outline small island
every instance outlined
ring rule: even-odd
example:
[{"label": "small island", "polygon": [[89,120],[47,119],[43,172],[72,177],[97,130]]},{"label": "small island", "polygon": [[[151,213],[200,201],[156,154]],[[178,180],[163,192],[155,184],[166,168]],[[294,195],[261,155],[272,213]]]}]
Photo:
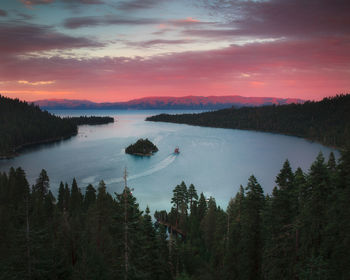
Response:
[{"label": "small island", "polygon": [[141,138],[135,143],[128,146],[125,150],[126,153],[129,154],[141,156],[150,156],[154,154],[154,153],[158,151],[158,148],[150,141],[146,138],[147,139],[143,139]]}]

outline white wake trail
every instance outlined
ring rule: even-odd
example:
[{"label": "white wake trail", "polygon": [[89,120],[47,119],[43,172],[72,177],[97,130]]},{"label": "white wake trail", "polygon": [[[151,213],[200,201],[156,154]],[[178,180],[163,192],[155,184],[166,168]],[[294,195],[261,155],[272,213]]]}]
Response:
[{"label": "white wake trail", "polygon": [[[129,181],[132,180],[147,176],[148,176],[165,168],[168,166],[175,160],[176,156],[177,155],[172,154],[168,156],[168,157],[161,161],[151,168],[143,172],[133,175],[129,176],[128,179]],[[106,184],[119,183],[124,181],[123,177],[118,177],[120,178],[112,178],[108,180],[106,180]]]}]

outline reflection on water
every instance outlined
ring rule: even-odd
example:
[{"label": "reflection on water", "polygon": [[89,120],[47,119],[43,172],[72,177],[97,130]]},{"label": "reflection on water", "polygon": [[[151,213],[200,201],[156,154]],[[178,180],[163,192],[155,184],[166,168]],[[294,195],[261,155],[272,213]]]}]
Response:
[{"label": "reflection on water", "polygon": [[[216,197],[218,204],[225,208],[230,198],[234,196],[241,184],[245,186],[250,175],[254,174],[266,192],[270,192],[274,186],[274,180],[282,166],[283,162],[288,158],[293,168],[301,167],[306,171],[321,150],[327,156],[332,149],[299,138],[268,133],[223,129],[197,127],[177,124],[145,122],[145,117],[160,112],[150,111],[54,111],[60,115],[111,115],[115,117],[116,123],[98,126],[80,126],[78,135],[67,140],[28,148],[23,151],[20,156],[13,159],[0,161],[0,171],[8,171],[10,166],[25,168],[30,184],[33,184],[41,169],[45,167],[50,177],[50,184],[54,194],[57,190],[60,180],[70,182],[75,177],[79,185],[83,190],[90,183],[96,186],[102,178],[106,183],[110,193],[121,192],[123,185],[123,171],[126,166],[129,174],[128,182],[130,187],[134,188],[134,192],[142,209],[149,205],[153,211],[157,209],[169,209],[173,188],[183,180],[188,184],[193,183],[199,192]],[[125,154],[124,148],[141,137],[148,138],[158,146],[159,151],[151,157],[139,157]],[[174,156],[173,151],[176,146],[180,147],[181,154]]]}]

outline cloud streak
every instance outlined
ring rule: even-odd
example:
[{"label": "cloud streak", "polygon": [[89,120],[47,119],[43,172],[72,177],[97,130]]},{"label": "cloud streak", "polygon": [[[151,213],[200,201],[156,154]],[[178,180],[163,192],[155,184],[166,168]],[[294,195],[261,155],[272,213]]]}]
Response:
[{"label": "cloud streak", "polygon": [[127,45],[134,47],[146,48],[150,48],[159,45],[177,45],[193,43],[193,41],[191,40],[171,40],[159,39],[155,39],[153,40],[142,41],[136,42],[126,42]]},{"label": "cloud streak", "polygon": [[50,4],[54,2],[54,0],[21,0],[22,3],[28,6],[37,5],[41,5]]},{"label": "cloud streak", "polygon": [[57,32],[50,26],[27,24],[22,23],[20,24],[15,24],[9,23],[0,24],[0,41],[2,42],[0,45],[0,52],[2,55],[11,54],[21,54],[29,52],[56,50],[90,47],[101,47],[103,44],[81,37],[74,37]]},{"label": "cloud streak", "polygon": [[8,14],[5,10],[0,9],[0,17],[6,17]]},{"label": "cloud streak", "polygon": [[350,2],[346,0],[329,1],[327,0],[311,0],[306,2],[301,0],[285,1],[278,0],[260,1],[218,1],[204,1],[204,6],[212,11],[215,11],[225,19],[226,23],[221,25],[217,28],[209,30],[203,30],[187,31],[188,35],[216,38],[232,36],[284,37],[285,38],[309,38],[327,36],[339,36],[350,35],[350,19],[349,15],[350,11]]},{"label": "cloud streak", "polygon": [[50,85],[55,83],[55,81],[42,81],[32,82],[24,80],[19,80],[18,83],[21,84],[36,86],[45,85]]},{"label": "cloud streak", "polygon": [[117,16],[110,16],[100,17],[94,16],[96,17],[77,17],[69,18],[64,21],[64,27],[68,28],[69,29],[75,29],[85,27],[103,26],[108,25],[146,25],[159,24],[161,21],[157,19],[137,18],[134,19]]},{"label": "cloud streak", "polygon": [[255,43],[242,46],[233,45],[219,50],[187,52],[155,56],[147,59],[140,57],[130,58],[116,57],[118,58],[66,59],[58,57],[8,61],[0,72],[0,76],[4,81],[12,79],[31,81],[57,81],[52,87],[61,92],[73,91],[72,97],[98,100],[96,93],[104,92],[104,100],[119,100],[150,95],[172,95],[177,96],[187,94],[201,95],[220,94],[241,94],[255,96],[269,96],[315,98],[346,91],[350,86],[349,73],[350,65],[349,42],[338,41],[325,39],[314,41],[292,42],[287,40],[283,41],[264,43]]},{"label": "cloud streak", "polygon": [[96,5],[103,4],[106,2],[99,0],[61,0],[64,2],[71,4],[81,4]]},{"label": "cloud streak", "polygon": [[214,25],[214,22],[202,22],[199,20],[190,17],[183,19],[177,19],[169,20],[165,21],[164,19],[156,18],[133,18],[122,16],[115,16],[108,15],[104,16],[94,16],[74,17],[65,19],[63,24],[65,28],[71,29],[75,29],[85,27],[91,27],[111,25],[127,25],[132,26],[155,25],[167,26],[184,27],[194,27],[207,26]]},{"label": "cloud streak", "polygon": [[139,10],[144,9],[148,9],[152,8],[157,5],[159,5],[167,1],[165,0],[130,0],[128,1],[122,1],[116,4],[116,8],[120,10],[127,11]]},{"label": "cloud streak", "polygon": [[[103,4],[105,3],[101,0],[57,0],[69,4]],[[50,4],[55,2],[55,0],[20,0],[21,2],[27,6],[43,5]]]}]

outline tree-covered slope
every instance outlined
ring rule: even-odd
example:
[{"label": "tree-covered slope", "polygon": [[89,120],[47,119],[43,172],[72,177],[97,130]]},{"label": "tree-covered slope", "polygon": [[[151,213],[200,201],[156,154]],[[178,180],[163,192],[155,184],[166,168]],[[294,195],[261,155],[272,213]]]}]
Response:
[{"label": "tree-covered slope", "polygon": [[54,141],[66,138],[76,134],[78,130],[77,126],[84,124],[92,125],[103,124],[114,122],[114,118],[110,117],[87,116],[62,118],[49,113],[49,112],[41,110],[38,106],[16,99],[7,98],[0,95],[0,157],[5,157],[12,156],[20,148],[27,145]]},{"label": "tree-covered slope", "polygon": [[187,186],[183,181],[173,189],[170,211],[159,211],[154,214],[157,222],[153,222],[148,207],[144,213],[140,210],[135,197],[127,186],[121,193],[109,194],[103,180],[97,186],[83,185],[79,187],[75,179],[70,186],[61,182],[56,200],[51,192],[48,174],[43,170],[31,189],[22,168],[12,169],[6,174],[0,173],[0,279],[142,279],[149,280],[190,279],[194,280],[239,279],[243,280],[318,279],[331,280],[350,279],[350,152],[346,151],[337,163],[332,153],[327,161],[320,153],[306,174],[300,168],[293,170],[287,160],[276,177],[274,191],[269,195],[264,195],[262,187],[253,175],[249,179],[246,187],[241,186],[239,191],[224,209],[217,205],[214,197],[205,197],[203,193],[198,194],[194,185]]},{"label": "tree-covered slope", "polygon": [[326,145],[341,147],[350,141],[350,94],[346,94],[324,99],[318,102],[312,102],[308,101],[303,104],[292,104],[275,106],[251,107],[245,107],[237,109],[232,108],[197,114],[181,114],[173,115],[163,114],[147,118],[148,121],[160,121],[212,127],[254,130],[279,133],[297,136],[320,142]]},{"label": "tree-covered slope", "polygon": [[78,117],[70,117],[64,118],[69,120],[76,125],[98,125],[112,123],[114,122],[114,118],[113,117],[103,116],[80,116]]},{"label": "tree-covered slope", "polygon": [[12,99],[0,96],[0,155],[10,155],[19,147],[23,145],[47,141],[69,137],[77,133],[77,126],[69,120],[58,117],[51,114],[46,111],[42,111],[39,107],[16,99]]}]

